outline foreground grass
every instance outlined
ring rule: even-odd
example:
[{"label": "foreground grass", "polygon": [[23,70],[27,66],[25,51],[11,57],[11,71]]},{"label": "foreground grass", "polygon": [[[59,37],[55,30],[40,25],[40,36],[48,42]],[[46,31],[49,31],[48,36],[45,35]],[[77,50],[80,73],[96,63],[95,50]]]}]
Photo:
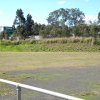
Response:
[{"label": "foreground grass", "polygon": [[0,71],[6,71],[27,70],[35,69],[39,68],[52,67],[78,67],[95,66],[99,66],[100,64],[100,53],[98,52],[0,52]]},{"label": "foreground grass", "polygon": [[[98,52],[0,52],[0,78],[2,78],[14,81],[21,82],[24,80],[31,79],[29,78],[36,80],[40,80],[46,81],[56,79],[60,77],[63,78],[65,75],[66,74],[55,73],[51,75],[50,73],[44,73],[34,74],[34,75],[30,73],[31,74],[24,73],[24,74],[22,73],[15,75],[8,74],[8,72],[19,71],[28,70],[32,70],[40,68],[45,68],[52,67],[50,68],[59,67],[57,68],[62,67],[87,67],[96,66],[100,66],[100,60],[99,62],[100,57],[100,53]],[[87,100],[98,100],[92,98],[97,98],[99,94],[94,92],[90,92],[92,91],[88,92],[82,92],[79,96],[86,99]],[[0,84],[0,95],[14,95],[13,90],[7,86],[3,84]],[[100,87],[100,84],[95,85],[98,87]],[[70,77],[70,75],[67,75],[67,72],[66,75],[66,76]]]}]

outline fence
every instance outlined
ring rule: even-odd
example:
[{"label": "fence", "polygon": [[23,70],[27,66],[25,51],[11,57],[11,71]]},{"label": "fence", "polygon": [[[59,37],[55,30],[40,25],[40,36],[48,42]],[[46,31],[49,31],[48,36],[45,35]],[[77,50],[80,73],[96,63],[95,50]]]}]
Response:
[{"label": "fence", "polygon": [[56,92],[55,92],[48,90],[36,87],[28,85],[23,84],[10,81],[2,79],[0,79],[0,82],[5,83],[11,85],[16,86],[17,94],[17,100],[21,100],[21,88],[23,88],[35,91],[46,94],[60,98],[67,100],[84,100],[82,99],[71,96],[63,94]]}]

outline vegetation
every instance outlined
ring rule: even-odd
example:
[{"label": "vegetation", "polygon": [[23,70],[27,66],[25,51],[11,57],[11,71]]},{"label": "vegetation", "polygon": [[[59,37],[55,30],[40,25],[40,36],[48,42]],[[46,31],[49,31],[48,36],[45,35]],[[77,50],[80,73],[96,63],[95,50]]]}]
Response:
[{"label": "vegetation", "polygon": [[[61,79],[65,78],[65,80],[66,80],[74,76],[75,76],[75,74],[63,72],[59,73],[60,69],[55,72],[51,73],[52,69],[50,72],[43,70],[37,73],[35,72],[34,74],[32,70],[36,69],[45,68],[65,68],[72,67],[79,68],[79,67],[83,68],[87,67],[91,68],[92,66],[96,66],[100,65],[100,60],[99,62],[100,57],[100,53],[98,52],[77,52],[40,52],[20,52],[1,52],[0,55],[0,77],[6,79],[18,82],[24,82],[27,80],[29,83],[29,79],[32,80],[34,80],[40,82],[46,81],[46,82],[54,80]],[[97,97],[99,98],[99,92],[91,91],[82,91],[78,94],[77,92],[73,93],[74,94],[77,96],[84,98],[88,100],[90,100],[90,98]],[[0,95],[14,95],[15,97],[15,91],[10,87],[4,84],[0,83]],[[95,87],[94,86],[94,84],[97,88],[95,88],[96,90],[99,86],[100,88],[100,81],[93,83],[91,88]],[[85,85],[86,84],[89,86],[88,84],[92,81],[90,79],[89,83],[85,80],[81,81],[81,83],[85,81]],[[62,88],[58,88],[59,92],[62,92],[63,94],[63,91],[65,88],[62,90]],[[96,73],[95,74],[93,72],[92,76],[93,75],[93,73],[95,77]],[[35,94],[33,93],[32,93],[33,95]],[[61,82],[62,84],[62,79]],[[79,69],[78,71],[80,71]],[[88,72],[87,74],[89,74]],[[75,72],[76,74],[76,71]],[[65,77],[66,75],[66,78]]]},{"label": "vegetation", "polygon": [[47,19],[47,20],[50,25],[61,26],[65,26],[66,25],[71,26],[75,26],[79,24],[83,24],[84,22],[84,20],[83,20],[85,17],[84,13],[78,9],[77,8],[67,9],[61,8],[59,9],[54,11],[50,13],[48,18]]},{"label": "vegetation", "polygon": [[[15,40],[19,38],[20,39],[26,39],[35,35],[39,35],[45,38],[60,37],[68,37],[72,36],[91,37],[91,36],[95,38],[99,36],[100,34],[100,11],[98,14],[98,21],[96,22],[91,22],[91,20],[89,24],[86,24],[85,19],[85,14],[77,8],[73,8],[69,9],[68,8],[64,9],[65,8],[60,8],[60,9],[50,12],[50,13],[47,19],[48,23],[48,25],[40,24],[36,23],[32,18],[31,14],[27,14],[26,19],[24,16],[24,11],[23,13],[22,9],[17,9],[15,18],[14,22],[12,26],[14,31],[12,36],[10,36],[11,41],[12,40]],[[3,32],[0,34],[0,38],[1,40],[5,39],[9,39],[8,33],[7,32]]]},{"label": "vegetation", "polygon": [[[48,23],[48,25],[40,24],[36,23],[32,18],[32,17],[29,13],[25,19],[24,14],[24,13],[21,9],[17,9],[16,14],[16,16],[13,25],[13,32],[12,36],[10,36],[9,36],[7,32],[4,32],[0,33],[0,71],[0,77],[7,79],[9,79],[15,81],[21,81],[28,78],[33,78],[37,80],[50,80],[55,78],[59,78],[62,74],[52,74],[45,75],[48,76],[44,78],[43,74],[40,74],[40,76],[35,75],[31,74],[23,74],[12,76],[9,75],[5,72],[11,71],[15,71],[30,70],[39,68],[52,67],[76,67],[96,66],[100,65],[100,60],[99,62],[100,56],[99,54],[100,50],[100,11],[98,14],[98,21],[96,22],[91,22],[88,24],[86,24],[84,18],[85,18],[85,14],[79,9],[75,8],[69,9],[60,8],[60,9],[54,11],[50,13],[47,19]],[[0,84],[0,88],[1,86],[4,90],[0,90],[0,95],[6,93],[12,94],[11,90],[8,89],[8,87],[5,89],[5,85]],[[95,95],[98,95],[94,92],[85,92],[81,94],[80,95],[80,96],[89,98]],[[32,39],[35,35],[39,35],[43,37],[43,39],[39,40]],[[39,53],[34,53],[34,52],[38,52]],[[20,53],[23,52],[25,53]],[[63,74],[62,77],[64,76]]]},{"label": "vegetation", "polygon": [[95,39],[91,37],[92,38],[82,38],[76,37],[78,38],[56,38],[50,39],[36,40],[32,39],[34,40],[31,39],[16,41],[5,40],[0,42],[0,51],[12,51],[17,52],[15,51],[22,52],[42,52],[40,51],[53,52],[62,51],[64,52],[69,51],[67,52],[72,51],[70,52],[75,51],[77,52],[82,51],[90,51],[88,52],[100,51],[100,44],[99,46],[100,42],[99,39],[95,41]]}]

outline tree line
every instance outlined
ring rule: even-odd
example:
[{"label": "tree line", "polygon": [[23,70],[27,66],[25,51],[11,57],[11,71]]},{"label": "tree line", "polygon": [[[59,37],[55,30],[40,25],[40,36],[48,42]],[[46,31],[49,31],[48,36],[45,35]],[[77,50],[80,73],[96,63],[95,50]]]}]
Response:
[{"label": "tree line", "polygon": [[39,35],[45,38],[50,37],[61,37],[78,36],[83,36],[87,37],[91,36],[95,37],[99,35],[100,35],[100,11],[98,14],[98,20],[94,22],[89,21],[91,22],[88,24],[86,24],[85,18],[85,14],[77,8],[73,8],[69,9],[68,8],[64,9],[65,8],[61,8],[59,9],[49,13],[49,15],[47,19],[48,25],[43,24],[39,24],[33,21],[35,20],[32,19],[32,15],[30,14],[27,15],[25,19],[24,15],[24,11],[23,13],[22,9],[17,9],[15,18],[12,26],[14,30],[13,35],[11,36],[15,37],[19,37],[23,39],[25,39],[35,35]]}]

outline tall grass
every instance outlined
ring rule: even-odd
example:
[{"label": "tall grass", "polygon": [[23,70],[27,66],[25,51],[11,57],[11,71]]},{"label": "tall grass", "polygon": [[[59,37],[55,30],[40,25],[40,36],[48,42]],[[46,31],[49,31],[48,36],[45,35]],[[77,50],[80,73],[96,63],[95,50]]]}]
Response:
[{"label": "tall grass", "polygon": [[[24,51],[28,52],[29,51],[33,51],[37,52],[40,51],[51,51],[55,52],[56,51],[100,51],[100,41],[98,38],[98,42],[95,42],[95,39],[91,37],[87,38],[78,37],[74,38],[72,37],[70,38],[56,38],[48,39],[36,40],[28,39],[24,40],[16,41],[5,40],[0,42],[0,51],[19,51],[23,52]],[[95,44],[96,43],[98,44]]]},{"label": "tall grass", "polygon": [[91,37],[87,38],[78,37],[74,38],[72,37],[70,38],[55,38],[49,39],[45,39],[41,42],[48,43],[52,43],[50,44],[55,43],[87,43],[88,44],[89,43],[93,43],[94,42],[94,38]]},{"label": "tall grass", "polygon": [[74,38],[72,37],[70,38],[57,38],[47,39],[39,40],[29,39],[17,41],[4,40],[0,42],[0,45],[13,45],[26,44],[33,44],[38,43],[42,44],[43,43],[48,43],[46,44],[50,43],[48,44],[57,43],[93,43],[94,42],[94,38],[91,37],[87,38],[78,37]]}]

